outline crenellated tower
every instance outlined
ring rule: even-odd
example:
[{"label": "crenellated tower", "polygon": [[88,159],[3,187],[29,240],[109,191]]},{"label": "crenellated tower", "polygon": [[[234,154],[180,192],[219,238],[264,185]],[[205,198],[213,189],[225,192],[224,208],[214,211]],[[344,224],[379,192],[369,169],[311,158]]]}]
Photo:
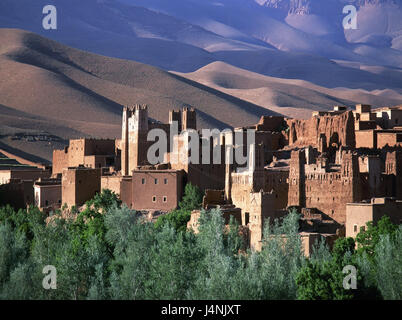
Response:
[{"label": "crenellated tower", "polygon": [[194,108],[190,108],[190,109],[186,107],[186,108],[183,109],[182,114],[182,131],[190,129],[194,129],[195,130],[197,129],[196,120],[196,112]]},{"label": "crenellated tower", "polygon": [[131,175],[131,173],[137,166],[147,164],[147,145],[148,123],[148,109],[146,105],[140,105],[136,105],[131,107],[124,107],[123,111],[122,128],[122,139],[121,143],[122,153],[121,152],[122,172],[123,175]]}]

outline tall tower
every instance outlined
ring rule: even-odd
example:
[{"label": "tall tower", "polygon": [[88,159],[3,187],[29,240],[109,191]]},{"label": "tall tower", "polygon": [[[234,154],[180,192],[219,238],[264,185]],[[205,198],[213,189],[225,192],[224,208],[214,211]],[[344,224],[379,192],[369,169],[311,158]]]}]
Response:
[{"label": "tall tower", "polygon": [[361,192],[360,188],[359,169],[358,156],[351,151],[345,151],[342,153],[341,170],[341,175],[343,179],[343,189],[347,198],[348,198],[348,202],[358,202],[362,200]]},{"label": "tall tower", "polygon": [[249,178],[252,184],[252,188],[254,192],[258,192],[264,188],[264,144],[258,144],[252,143],[249,148],[249,169],[248,167],[249,174]]},{"label": "tall tower", "polygon": [[169,110],[169,122],[170,126],[173,122],[176,122],[177,124],[178,132],[179,130],[179,133],[182,128],[182,124],[181,111],[179,110]]},{"label": "tall tower", "polygon": [[291,154],[290,166],[289,179],[289,191],[288,206],[298,206],[305,207],[305,176],[304,169],[306,158],[304,150],[299,150],[297,151],[292,151]]},{"label": "tall tower", "polygon": [[129,142],[128,144],[129,139],[128,120],[128,119],[131,115],[131,112],[128,107],[124,107],[123,109],[122,122],[122,129],[121,150],[121,167],[122,175],[129,175],[128,166],[128,148]]},{"label": "tall tower", "polygon": [[123,111],[122,126],[122,137],[121,146],[122,150],[121,157],[121,167],[123,175],[131,175],[132,172],[137,166],[147,164],[147,148],[148,144],[147,140],[148,128],[148,109],[146,105],[136,105],[132,107],[124,107]]},{"label": "tall tower", "polygon": [[194,108],[189,109],[187,107],[183,109],[182,114],[182,131],[189,129],[192,129],[196,130],[197,129],[196,122],[196,112]]},{"label": "tall tower", "polygon": [[148,163],[147,158],[147,148],[148,144],[147,140],[148,128],[148,109],[146,105],[136,105],[133,110],[132,116],[129,119],[129,174],[131,175],[132,170],[141,165],[144,165]]}]

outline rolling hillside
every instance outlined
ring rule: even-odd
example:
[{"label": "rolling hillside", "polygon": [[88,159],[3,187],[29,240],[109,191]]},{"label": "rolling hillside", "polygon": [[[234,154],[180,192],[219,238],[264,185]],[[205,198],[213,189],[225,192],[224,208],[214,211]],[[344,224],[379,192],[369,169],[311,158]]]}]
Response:
[{"label": "rolling hillside", "polygon": [[398,90],[385,89],[383,90],[372,90],[340,88],[328,88],[314,84],[305,80],[278,78],[267,76],[252,72],[232,66],[223,62],[214,62],[192,73],[180,73],[180,75],[187,78],[203,84],[239,98],[262,106],[270,110],[278,112],[290,117],[299,118],[309,118],[313,110],[329,110],[335,105],[346,105],[351,106],[361,103],[369,104],[378,106],[389,105],[397,105],[402,103],[402,93]]},{"label": "rolling hillside", "polygon": [[10,138],[17,133],[28,132],[32,135],[45,132],[63,139],[82,136],[111,137],[120,137],[121,113],[122,105],[128,105],[137,103],[148,104],[150,109],[150,117],[162,121],[168,121],[168,110],[186,105],[194,106],[198,112],[199,127],[213,127],[222,128],[249,124],[257,121],[261,115],[275,113],[257,105],[247,102],[182,77],[145,64],[101,56],[71,48],[29,32],[13,29],[0,29],[0,111],[1,141],[11,146],[24,147],[28,152],[46,159],[50,158],[52,142],[21,144],[21,140],[14,140]]}]

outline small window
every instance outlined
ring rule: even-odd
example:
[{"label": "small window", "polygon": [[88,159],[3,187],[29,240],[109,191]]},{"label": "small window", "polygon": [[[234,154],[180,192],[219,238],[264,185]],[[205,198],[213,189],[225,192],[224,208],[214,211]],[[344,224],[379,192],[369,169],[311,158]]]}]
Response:
[{"label": "small window", "polygon": [[165,202],[166,204],[167,200],[167,196],[163,196],[163,202]]},{"label": "small window", "polygon": [[144,178],[142,178],[142,184],[144,185],[146,183],[146,179]]},{"label": "small window", "polygon": [[45,202],[46,207],[47,205],[48,207],[49,202],[47,199]]},{"label": "small window", "polygon": [[152,198],[152,202],[156,202],[156,196],[153,196]]},{"label": "small window", "polygon": [[355,223],[354,227],[354,231],[356,234],[357,230],[357,225]]},{"label": "small window", "polygon": [[154,180],[155,184],[158,184],[158,179],[156,179]]},{"label": "small window", "polygon": [[164,180],[164,184],[168,184],[168,179],[166,177]]}]

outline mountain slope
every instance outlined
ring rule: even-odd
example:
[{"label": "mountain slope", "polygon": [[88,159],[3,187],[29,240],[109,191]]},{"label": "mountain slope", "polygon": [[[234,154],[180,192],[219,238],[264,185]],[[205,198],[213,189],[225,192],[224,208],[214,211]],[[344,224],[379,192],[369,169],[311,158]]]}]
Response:
[{"label": "mountain slope", "polygon": [[231,66],[222,62],[215,62],[192,73],[180,73],[180,75],[239,98],[262,106],[290,117],[301,118],[309,118],[313,110],[329,110],[335,105],[347,105],[352,106],[358,103],[370,104],[379,106],[386,105],[397,105],[402,103],[402,94],[390,89],[384,90],[376,90],[370,91],[358,89],[353,90],[343,88],[331,89],[325,88],[303,80],[295,80],[270,77]]},{"label": "mountain slope", "polygon": [[84,136],[120,137],[121,106],[139,103],[148,104],[150,108],[150,116],[156,120],[168,121],[168,109],[179,108],[186,104],[194,106],[198,110],[200,127],[223,127],[246,125],[257,121],[261,115],[274,113],[256,105],[241,100],[195,82],[153,67],[132,61],[121,60],[97,55],[71,48],[29,32],[12,29],[0,29],[0,102],[2,115],[0,125],[23,131],[29,129],[48,132],[63,138]]},{"label": "mountain slope", "polygon": [[[329,88],[341,87],[368,90],[402,90],[401,69],[394,66],[402,66],[402,54],[398,49],[402,40],[395,35],[400,29],[394,18],[386,20],[395,24],[391,34],[375,35],[365,28],[359,42],[348,42],[341,24],[343,0],[318,1],[314,0],[292,1],[269,1],[279,6],[264,7],[253,0],[106,0],[99,1],[93,0],[80,1],[75,0],[1,0],[0,5],[0,26],[21,28],[35,32],[73,47],[103,55],[131,60],[178,72],[193,72],[213,62],[221,61],[243,69],[273,77],[304,80]],[[42,27],[42,7],[46,4],[55,4],[59,14],[58,30],[45,31]],[[382,65],[382,72],[369,72],[368,67]],[[295,7],[281,8],[281,3],[292,3]],[[379,2],[376,6],[383,9],[388,3]],[[362,11],[369,4],[361,3],[359,7]],[[305,6],[312,3],[311,8]]]}]

